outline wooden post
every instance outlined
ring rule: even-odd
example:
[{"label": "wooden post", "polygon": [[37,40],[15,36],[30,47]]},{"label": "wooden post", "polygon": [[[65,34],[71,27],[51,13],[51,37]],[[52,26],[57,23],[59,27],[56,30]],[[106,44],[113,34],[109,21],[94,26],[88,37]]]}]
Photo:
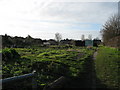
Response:
[{"label": "wooden post", "polygon": [[63,76],[62,76],[56,80],[43,88],[43,90],[51,90],[57,88],[59,89],[62,88],[62,87],[65,83],[66,82],[66,78]]},{"label": "wooden post", "polygon": [[33,90],[37,90],[37,82],[35,78],[36,74],[36,71],[31,72],[35,75],[33,76],[32,81],[32,88]]}]

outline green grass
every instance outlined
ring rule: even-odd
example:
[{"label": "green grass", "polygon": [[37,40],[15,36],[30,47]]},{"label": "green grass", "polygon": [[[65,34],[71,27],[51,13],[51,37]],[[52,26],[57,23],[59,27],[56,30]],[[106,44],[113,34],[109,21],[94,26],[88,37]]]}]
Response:
[{"label": "green grass", "polygon": [[[89,64],[91,59],[89,59],[91,55],[92,55],[96,48],[88,48],[88,49],[84,47],[83,48],[79,47],[67,48],[61,48],[55,47],[53,48],[14,48],[14,50],[16,50],[20,56],[19,60],[17,57],[13,62],[11,58],[11,62],[3,62],[3,71],[2,69],[3,78],[17,76],[25,74],[30,73],[34,70],[38,71],[37,72],[37,74],[36,78],[39,86],[40,85],[42,87],[47,84],[53,81],[61,76],[63,76],[71,78],[84,78],[84,74],[89,72]],[[120,85],[119,86],[120,74],[119,76],[120,71],[119,66],[120,68],[120,51],[114,48],[104,47],[101,46],[98,51],[97,59],[95,60],[97,77],[101,80],[103,84],[104,84],[109,88],[118,88]],[[8,53],[10,49],[5,49],[6,53],[8,50]]]},{"label": "green grass", "polygon": [[98,53],[96,61],[95,60],[96,66],[96,70],[98,78],[102,81],[103,85],[104,84],[109,88],[118,88],[120,85],[120,81],[119,83],[120,77],[120,51],[118,51],[118,49],[107,47],[100,47]]},{"label": "green grass", "polygon": [[2,53],[2,49],[0,49],[0,53]]},{"label": "green grass", "polygon": [[[14,76],[18,76],[24,74],[30,73],[34,70],[38,71],[37,72],[37,78],[36,76],[39,85],[44,85],[49,83],[53,81],[61,76],[74,77],[79,77],[81,73],[85,71],[85,67],[87,60],[87,58],[91,55],[92,55],[94,50],[88,50],[90,49],[75,47],[77,48],[72,48],[70,49],[74,49],[73,51],[69,51],[70,48],[61,48],[62,49],[54,48],[38,48],[34,49],[30,48],[31,49],[25,48],[13,48],[20,54],[21,58],[16,61],[11,62],[13,63],[3,63],[3,78],[11,77]],[[84,54],[78,58],[78,54],[80,54],[80,53]]]}]

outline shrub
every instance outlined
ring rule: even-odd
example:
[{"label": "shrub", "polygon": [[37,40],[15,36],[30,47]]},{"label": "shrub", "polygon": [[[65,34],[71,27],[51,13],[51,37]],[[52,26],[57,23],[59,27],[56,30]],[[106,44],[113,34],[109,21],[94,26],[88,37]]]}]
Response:
[{"label": "shrub", "polygon": [[4,62],[8,62],[13,61],[20,58],[20,56],[17,51],[16,53],[16,50],[12,49],[5,48],[7,49],[3,49],[2,52],[2,59]]}]

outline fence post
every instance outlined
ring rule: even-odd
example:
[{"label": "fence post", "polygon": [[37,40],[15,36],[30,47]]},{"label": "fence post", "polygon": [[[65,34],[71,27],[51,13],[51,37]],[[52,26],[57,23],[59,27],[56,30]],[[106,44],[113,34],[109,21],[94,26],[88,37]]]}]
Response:
[{"label": "fence post", "polygon": [[37,90],[37,82],[35,77],[36,75],[36,71],[35,70],[32,72],[34,75],[32,79],[32,88],[33,90]]},{"label": "fence post", "polygon": [[42,89],[45,90],[52,90],[53,88],[53,90],[57,88],[58,89],[62,89],[64,84],[65,84],[67,80],[66,77],[62,76],[60,77],[51,83],[47,85]]}]

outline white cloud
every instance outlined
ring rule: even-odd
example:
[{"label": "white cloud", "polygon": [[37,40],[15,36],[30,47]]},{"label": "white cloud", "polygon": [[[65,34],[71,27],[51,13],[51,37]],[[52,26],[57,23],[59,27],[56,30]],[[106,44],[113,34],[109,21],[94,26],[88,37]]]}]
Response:
[{"label": "white cloud", "polygon": [[[65,0],[64,2],[60,1],[50,0],[47,1],[43,0],[4,0],[0,1],[0,34],[4,34],[6,33],[11,35],[26,36],[29,34],[34,37],[46,38],[52,38],[53,37],[55,32],[59,32],[62,33],[64,38],[68,38],[66,37],[73,38],[80,38],[81,33],[87,35],[87,34],[91,34],[95,37],[99,36],[99,30],[89,30],[90,26],[91,28],[91,23],[104,24],[104,23],[110,15],[116,12],[117,12],[117,3],[96,3],[80,2],[77,0],[75,0],[75,2]],[[79,28],[86,28],[86,30],[84,29],[79,30]],[[73,29],[73,27],[78,27]]]},{"label": "white cloud", "polygon": [[60,1],[56,1],[59,2],[118,2],[120,0],[58,0]]},{"label": "white cloud", "polygon": [[59,19],[62,20],[74,22],[92,22],[103,23],[108,17],[109,16],[112,14],[117,12],[118,11],[117,8],[117,3],[97,3],[99,2],[95,3],[96,2],[92,3],[75,3],[71,2],[73,3],[69,2],[70,3],[66,2],[68,3],[52,3],[48,6],[39,14],[42,18],[40,19],[43,19],[43,17],[42,17],[43,15],[45,20],[47,16],[47,19],[52,19],[50,20],[54,19],[53,20],[57,18],[59,21]]}]

